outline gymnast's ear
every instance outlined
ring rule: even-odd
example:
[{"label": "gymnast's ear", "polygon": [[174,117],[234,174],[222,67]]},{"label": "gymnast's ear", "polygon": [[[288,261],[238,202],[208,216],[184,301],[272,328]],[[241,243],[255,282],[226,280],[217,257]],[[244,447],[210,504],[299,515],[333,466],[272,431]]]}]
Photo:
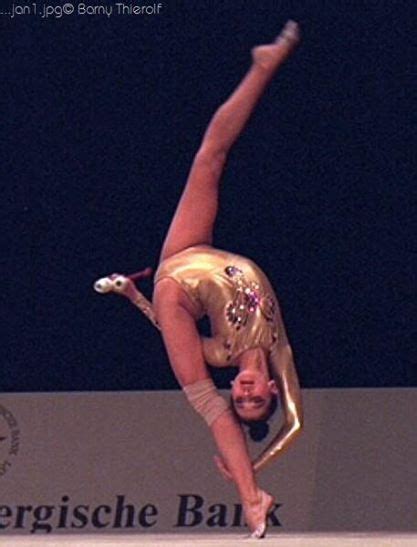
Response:
[{"label": "gymnast's ear", "polygon": [[268,384],[270,388],[271,393],[275,395],[278,395],[278,388],[276,383],[275,380],[269,380]]}]

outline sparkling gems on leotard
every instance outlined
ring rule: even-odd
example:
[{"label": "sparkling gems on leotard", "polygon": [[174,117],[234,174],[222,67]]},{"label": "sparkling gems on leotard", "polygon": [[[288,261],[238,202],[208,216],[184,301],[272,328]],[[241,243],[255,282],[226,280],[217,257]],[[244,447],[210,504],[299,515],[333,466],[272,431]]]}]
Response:
[{"label": "sparkling gems on leotard", "polygon": [[228,266],[225,268],[225,272],[229,277],[242,276],[243,274],[242,270],[234,266]]},{"label": "sparkling gems on leotard", "polygon": [[273,321],[276,309],[274,300],[268,295],[262,298],[260,302],[260,309],[262,313],[269,323]]},{"label": "sparkling gems on leotard", "polygon": [[235,294],[233,300],[226,305],[226,318],[236,330],[240,330],[240,328],[246,325],[249,317],[258,307],[260,302],[259,285],[258,283],[246,280],[242,270],[234,266],[229,266],[225,268],[225,273],[230,277],[234,284],[235,288]]}]

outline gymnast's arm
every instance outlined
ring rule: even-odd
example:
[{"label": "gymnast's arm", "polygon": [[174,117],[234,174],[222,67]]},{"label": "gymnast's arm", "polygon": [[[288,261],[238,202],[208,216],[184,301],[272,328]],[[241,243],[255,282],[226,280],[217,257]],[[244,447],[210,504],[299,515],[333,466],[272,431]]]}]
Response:
[{"label": "gymnast's arm", "polygon": [[154,307],[151,301],[147,299],[143,293],[139,290],[134,282],[149,276],[152,274],[152,269],[149,267],[128,277],[115,275],[103,280],[98,280],[95,286],[99,285],[98,290],[100,292],[107,292],[106,287],[110,284],[111,290],[121,294],[130,300],[130,302],[138,308],[150,321],[158,330],[160,330],[160,326],[157,320]]},{"label": "gymnast's arm", "polygon": [[284,331],[283,335],[271,352],[270,357],[272,372],[278,388],[284,415],[284,422],[282,426],[275,437],[262,453],[257,457],[253,463],[254,470],[258,471],[282,454],[300,433],[303,423],[303,415],[301,395],[299,383],[294,363],[293,354]]},{"label": "gymnast's arm", "polygon": [[116,273],[104,278],[98,279],[94,284],[94,289],[99,293],[103,294],[111,292],[122,295],[131,301],[131,303],[138,307],[157,329],[160,330],[152,302],[147,299],[137,288],[134,282],[152,275],[152,269],[148,267],[143,270],[128,276],[121,275]]},{"label": "gymnast's arm", "polygon": [[156,318],[156,315],[151,302],[135,287],[135,292],[132,292],[132,298],[129,297],[130,301],[144,314],[157,329],[160,330],[160,327]]}]

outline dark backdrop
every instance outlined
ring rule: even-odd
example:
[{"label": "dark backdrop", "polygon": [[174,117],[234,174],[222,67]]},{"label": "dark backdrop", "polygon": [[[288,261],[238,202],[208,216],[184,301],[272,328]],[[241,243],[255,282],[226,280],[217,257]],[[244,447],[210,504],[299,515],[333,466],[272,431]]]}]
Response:
[{"label": "dark backdrop", "polygon": [[[95,279],[115,271],[127,273],[156,263],[159,251],[201,136],[215,108],[228,96],[248,68],[250,47],[272,39],[289,17],[298,20],[303,30],[303,43],[270,86],[247,129],[232,152],[224,178],[215,244],[253,258],[268,274],[280,299],[303,387],[407,386],[417,384],[412,352],[416,326],[411,314],[415,283],[412,272],[413,229],[412,219],[415,188],[416,68],[416,2],[367,1],[343,2],[255,0],[199,1],[170,0],[162,3],[160,15],[39,17],[32,14],[18,17],[1,16],[3,144],[3,235],[7,250],[3,254],[3,326],[1,390],[10,391],[163,389],[176,387],[158,332],[127,301],[113,295],[100,296],[91,289]],[[231,376],[217,376],[224,388]],[[151,295],[151,284],[145,284],[144,291]]]}]

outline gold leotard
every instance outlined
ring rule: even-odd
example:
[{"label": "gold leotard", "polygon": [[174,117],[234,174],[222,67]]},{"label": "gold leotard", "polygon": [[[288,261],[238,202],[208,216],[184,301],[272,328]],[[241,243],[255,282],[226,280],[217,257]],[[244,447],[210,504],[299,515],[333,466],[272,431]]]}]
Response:
[{"label": "gold leotard", "polygon": [[[277,299],[269,282],[264,273],[249,259],[208,246],[199,245],[191,247],[168,258],[161,263],[155,275],[155,283],[166,277],[173,279],[181,286],[203,315],[207,315],[210,320],[213,338],[203,338],[203,348],[206,361],[214,366],[225,366],[232,365],[238,356],[245,350],[261,346],[267,351],[271,372],[279,388],[284,421],[275,437],[255,460],[253,466],[256,472],[278,457],[293,441],[301,431],[303,417],[301,395],[292,353],[286,334]],[[138,291],[138,296],[134,304],[148,317],[155,327],[159,328],[151,302]]]},{"label": "gold leotard", "polygon": [[272,288],[266,276],[256,264],[247,258],[204,245],[199,245],[188,248],[168,258],[161,263],[155,274],[155,283],[167,277],[177,281],[200,311],[202,316],[207,315],[210,321],[212,335],[210,339],[203,339],[204,357],[209,364],[216,366],[233,365],[237,357],[245,350],[257,347],[261,347],[270,352],[279,336],[280,322],[278,318],[278,304]]}]

